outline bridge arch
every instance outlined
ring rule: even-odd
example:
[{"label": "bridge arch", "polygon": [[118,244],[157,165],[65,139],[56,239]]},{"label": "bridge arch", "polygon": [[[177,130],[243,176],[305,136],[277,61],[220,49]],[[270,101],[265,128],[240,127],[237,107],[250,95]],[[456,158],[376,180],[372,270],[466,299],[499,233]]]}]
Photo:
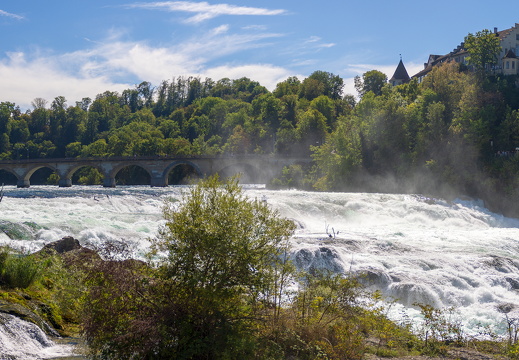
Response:
[{"label": "bridge arch", "polygon": [[[162,177],[164,184],[162,185],[154,185],[157,186],[165,186],[169,185],[169,181],[171,176],[177,176],[179,184],[183,182],[181,181],[190,175],[190,174],[194,174],[197,178],[202,178],[204,175],[199,166],[193,162],[188,160],[179,160],[173,162],[166,167],[163,172]],[[176,170],[180,170],[178,174],[173,174]]]},{"label": "bridge arch", "polygon": [[53,172],[54,172],[58,173],[58,169],[50,164],[46,163],[42,163],[28,169],[19,177],[18,178],[18,182],[17,187],[30,187],[30,180],[31,178],[38,170],[46,168]]},{"label": "bridge arch", "polygon": [[18,176],[15,172],[8,168],[6,168],[0,167],[0,186],[1,184],[10,185],[17,185],[19,181],[19,177]]},{"label": "bridge arch", "polygon": [[105,178],[106,176],[102,168],[98,165],[94,163],[92,164],[80,164],[72,166],[64,171],[60,174],[59,186],[62,187],[68,187],[72,186],[72,181],[74,177],[74,176],[80,169],[87,168],[93,168],[99,171]]},{"label": "bridge arch", "polygon": [[[132,180],[122,185],[145,185],[151,185],[152,173],[146,164],[132,162],[130,163],[123,163],[115,167],[111,173],[110,177],[115,184],[117,182],[117,178],[121,173],[123,171],[133,172],[134,173],[130,176],[127,177]],[[132,181],[137,178],[139,180]]]}]

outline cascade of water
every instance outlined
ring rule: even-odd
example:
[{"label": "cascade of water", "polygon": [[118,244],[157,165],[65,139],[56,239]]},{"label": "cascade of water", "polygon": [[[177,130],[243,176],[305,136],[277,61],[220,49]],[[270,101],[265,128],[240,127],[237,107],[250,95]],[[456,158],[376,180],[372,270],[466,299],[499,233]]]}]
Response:
[{"label": "cascade of water", "polygon": [[0,313],[0,359],[21,360],[31,360],[48,359],[73,355],[73,347],[69,345],[57,345],[47,337],[43,331],[36,325],[8,314]]},{"label": "cascade of water", "polygon": [[[298,266],[305,269],[324,268],[343,273],[363,273],[365,283],[375,289],[380,289],[387,298],[395,299],[412,313],[417,314],[416,303],[442,308],[455,307],[468,332],[476,334],[482,327],[489,325],[499,327],[505,317],[497,308],[503,304],[513,304],[515,311],[508,316],[519,318],[519,299],[516,294],[519,289],[519,221],[492,213],[477,202],[456,200],[451,202],[406,195],[285,192],[272,197],[270,201],[281,213],[298,220],[300,225],[293,243],[294,259]],[[333,237],[330,229],[332,225],[334,229]]]},{"label": "cascade of water", "polygon": [[[273,191],[262,189],[250,188],[245,191],[250,197],[264,200],[282,216],[293,219],[298,225],[292,244],[294,261],[300,268],[324,267],[336,272],[364,272],[367,285],[382,290],[387,297],[397,299],[408,311],[413,311],[413,303],[429,304],[441,308],[455,306],[464,319],[468,330],[476,332],[479,325],[498,325],[504,317],[496,308],[505,302],[519,306],[519,220],[505,217],[488,211],[481,202],[464,200],[448,201],[401,194],[321,193],[298,191]],[[34,234],[33,240],[11,239],[0,231],[0,242],[31,251],[37,250],[47,243],[69,235],[79,239],[83,245],[95,245],[110,240],[124,241],[132,245],[136,256],[144,255],[149,245],[148,238],[156,235],[159,227],[163,223],[161,209],[164,198],[179,199],[182,188],[119,187],[114,189],[75,186],[71,188],[39,187],[24,189],[6,188],[1,207],[1,220],[10,224],[30,224],[29,228]]]}]

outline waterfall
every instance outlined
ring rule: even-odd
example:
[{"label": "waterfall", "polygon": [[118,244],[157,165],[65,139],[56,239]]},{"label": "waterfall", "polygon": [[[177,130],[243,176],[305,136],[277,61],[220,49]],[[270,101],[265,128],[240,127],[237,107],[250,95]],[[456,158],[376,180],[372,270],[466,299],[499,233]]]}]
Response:
[{"label": "waterfall", "polygon": [[4,313],[0,313],[0,360],[30,360],[49,359],[58,357],[69,356],[73,354],[73,347],[70,345],[58,345],[48,338],[44,332],[39,327],[32,323],[20,319],[20,318]]},{"label": "waterfall", "polygon": [[[497,310],[502,304],[512,304],[515,312],[519,312],[519,220],[491,212],[479,201],[460,199],[432,199],[417,195],[399,194],[310,192],[293,190],[274,191],[256,187],[245,188],[245,194],[252,198],[262,199],[282,216],[294,220],[298,227],[291,241],[293,262],[301,269],[326,268],[337,273],[363,273],[367,287],[379,290],[390,300],[394,299],[411,317],[419,311],[413,304],[420,303],[442,308],[456,307],[467,331],[475,335],[482,326],[500,327],[503,322],[503,314]],[[149,249],[149,238],[157,235],[159,226],[164,223],[161,210],[164,199],[179,199],[183,189],[179,187],[155,188],[134,186],[130,187],[105,188],[93,186],[75,186],[68,188],[37,186],[27,189],[6,188],[1,207],[0,220],[6,230],[0,232],[0,243],[29,251],[37,251],[47,243],[58,240],[65,236],[74,236],[85,246],[98,245],[107,241],[123,241],[129,245],[138,259]],[[33,239],[12,238],[17,231]]]}]

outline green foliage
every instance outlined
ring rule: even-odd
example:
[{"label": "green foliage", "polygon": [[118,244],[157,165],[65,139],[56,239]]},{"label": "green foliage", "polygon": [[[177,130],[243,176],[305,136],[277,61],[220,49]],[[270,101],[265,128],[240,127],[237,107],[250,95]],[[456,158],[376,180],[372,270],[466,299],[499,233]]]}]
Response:
[{"label": "green foliage", "polygon": [[308,185],[305,184],[305,173],[302,165],[291,165],[282,169],[281,177],[272,179],[269,187],[277,189],[284,188],[282,189],[300,188],[304,188]]},{"label": "green foliage", "polygon": [[374,94],[378,96],[382,94],[382,89],[387,83],[387,76],[383,73],[374,69],[363,74],[362,77],[358,76],[355,77],[355,87],[360,97],[362,97],[369,92],[373,92]]},{"label": "green foliage", "polygon": [[414,304],[420,308],[423,320],[417,331],[424,343],[422,349],[422,353],[429,355],[446,355],[446,345],[451,342],[461,346],[464,343],[465,335],[462,330],[461,321],[454,308],[444,309],[437,309],[429,305],[419,304]]},{"label": "green foliage", "polygon": [[74,179],[78,184],[83,185],[99,185],[103,183],[103,176],[101,172],[97,169],[92,167],[83,167],[74,173]]},{"label": "green foliage", "polygon": [[46,183],[48,185],[57,185],[59,181],[59,175],[55,172],[54,172],[47,178]]},{"label": "green foliage", "polygon": [[321,177],[314,185],[317,189],[326,190],[337,188],[344,188],[352,185],[353,176],[362,164],[361,143],[359,128],[351,119],[343,118],[338,123],[337,128],[323,145],[313,148],[314,153],[313,156],[317,163]]},{"label": "green foliage", "polygon": [[34,258],[28,255],[18,254],[13,253],[13,250],[6,247],[0,248],[0,285],[9,288],[18,288],[23,289],[27,288],[35,282],[40,273],[40,267],[39,263],[34,261]]},{"label": "green foliage", "polygon": [[314,72],[307,78],[303,82],[301,88],[301,97],[304,97],[308,100],[312,100],[321,95],[327,96],[333,100],[337,100],[341,98],[344,86],[343,79],[338,76],[328,72],[318,70]]},{"label": "green foliage", "polygon": [[475,67],[477,70],[490,71],[492,66],[497,63],[499,54],[501,50],[501,44],[498,36],[486,28],[485,30],[479,31],[475,34],[469,33],[465,38],[464,45],[469,55],[466,60]]}]

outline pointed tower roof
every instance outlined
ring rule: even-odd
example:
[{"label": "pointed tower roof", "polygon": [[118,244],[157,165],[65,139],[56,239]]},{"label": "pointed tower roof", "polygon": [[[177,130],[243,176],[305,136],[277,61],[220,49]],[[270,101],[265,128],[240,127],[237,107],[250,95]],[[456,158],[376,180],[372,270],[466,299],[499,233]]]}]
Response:
[{"label": "pointed tower roof", "polygon": [[410,81],[410,78],[406,69],[403,63],[402,59],[400,59],[399,63],[392,77],[389,81],[391,83],[397,82],[401,84]]}]

